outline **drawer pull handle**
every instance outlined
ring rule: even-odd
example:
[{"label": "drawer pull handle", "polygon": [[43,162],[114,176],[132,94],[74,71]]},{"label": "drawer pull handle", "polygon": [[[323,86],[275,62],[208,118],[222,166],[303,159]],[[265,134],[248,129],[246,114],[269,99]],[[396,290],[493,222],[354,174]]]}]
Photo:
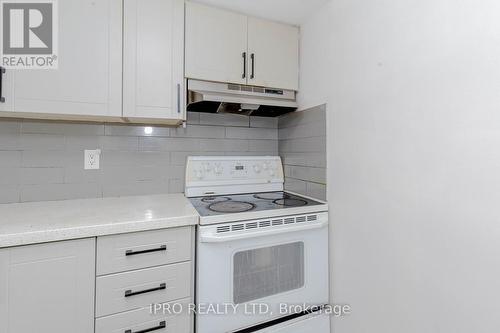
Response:
[{"label": "drawer pull handle", "polygon": [[177,84],[177,113],[180,114],[181,112],[181,96],[180,98],[181,94],[181,85],[179,84]]},{"label": "drawer pull handle", "polygon": [[127,250],[125,254],[127,256],[137,255],[142,254],[150,253],[154,252],[165,251],[167,250],[167,246],[165,245],[160,246],[162,247],[151,249],[143,250],[139,251]]},{"label": "drawer pull handle", "polygon": [[0,103],[5,103],[5,99],[2,94],[2,88],[3,78],[3,74],[5,74],[6,70],[5,68],[0,66]]},{"label": "drawer pull handle", "polygon": [[166,328],[166,321],[161,321],[158,326],[151,328],[138,331],[133,332],[133,331],[129,329],[124,331],[124,333],[145,333],[154,331],[159,330],[165,328]]},{"label": "drawer pull handle", "polygon": [[247,59],[247,53],[245,52],[242,53],[243,63],[243,71],[242,78],[246,78],[247,74],[246,75]]},{"label": "drawer pull handle", "polygon": [[162,290],[166,289],[166,283],[161,283],[159,287],[152,288],[139,291],[126,290],[124,296],[127,297],[138,295],[151,292]]},{"label": "drawer pull handle", "polygon": [[250,79],[254,79],[255,77],[255,55],[253,52],[251,55],[251,72]]}]

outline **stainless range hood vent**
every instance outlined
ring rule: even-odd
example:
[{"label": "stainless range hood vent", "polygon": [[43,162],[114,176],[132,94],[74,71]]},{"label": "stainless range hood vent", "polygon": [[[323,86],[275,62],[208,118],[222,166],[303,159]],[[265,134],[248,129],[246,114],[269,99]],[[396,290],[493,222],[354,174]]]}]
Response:
[{"label": "stainless range hood vent", "polygon": [[194,80],[188,80],[188,102],[187,111],[215,113],[235,113],[247,115],[273,117],[297,110],[296,95],[295,91],[244,85],[222,83]]}]

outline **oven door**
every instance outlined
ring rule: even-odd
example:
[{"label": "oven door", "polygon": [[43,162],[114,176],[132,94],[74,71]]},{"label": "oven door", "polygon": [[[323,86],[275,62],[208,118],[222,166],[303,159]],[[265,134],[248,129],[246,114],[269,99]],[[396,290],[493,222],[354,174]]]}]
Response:
[{"label": "oven door", "polygon": [[[290,314],[290,305],[314,305],[327,304],[329,296],[328,283],[328,213],[318,213],[301,216],[290,216],[269,220],[259,220],[207,226],[200,226],[197,238],[197,287],[196,298],[198,307],[197,324],[197,333],[214,333],[229,332],[252,326]],[[302,307],[294,307],[293,311],[306,310]]]}]

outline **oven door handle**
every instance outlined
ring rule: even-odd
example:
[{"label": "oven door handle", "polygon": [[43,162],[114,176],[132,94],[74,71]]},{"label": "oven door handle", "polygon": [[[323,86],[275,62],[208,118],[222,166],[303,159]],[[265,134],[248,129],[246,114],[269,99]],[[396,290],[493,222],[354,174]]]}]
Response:
[{"label": "oven door handle", "polygon": [[309,230],[317,229],[322,228],[328,225],[328,220],[324,219],[316,222],[308,222],[301,224],[286,225],[275,228],[271,227],[253,230],[247,230],[239,232],[232,234],[230,232],[226,234],[205,234],[201,233],[200,238],[201,243],[220,243],[251,238],[268,236],[272,235]]}]

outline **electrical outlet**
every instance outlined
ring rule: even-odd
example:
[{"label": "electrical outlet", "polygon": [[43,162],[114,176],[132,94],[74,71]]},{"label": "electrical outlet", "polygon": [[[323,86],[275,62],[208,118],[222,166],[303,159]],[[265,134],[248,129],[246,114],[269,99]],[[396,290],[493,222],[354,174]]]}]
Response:
[{"label": "electrical outlet", "polygon": [[102,150],[99,149],[95,150],[85,150],[84,165],[84,169],[87,170],[92,170],[99,169],[100,167],[100,157],[101,151]]}]

